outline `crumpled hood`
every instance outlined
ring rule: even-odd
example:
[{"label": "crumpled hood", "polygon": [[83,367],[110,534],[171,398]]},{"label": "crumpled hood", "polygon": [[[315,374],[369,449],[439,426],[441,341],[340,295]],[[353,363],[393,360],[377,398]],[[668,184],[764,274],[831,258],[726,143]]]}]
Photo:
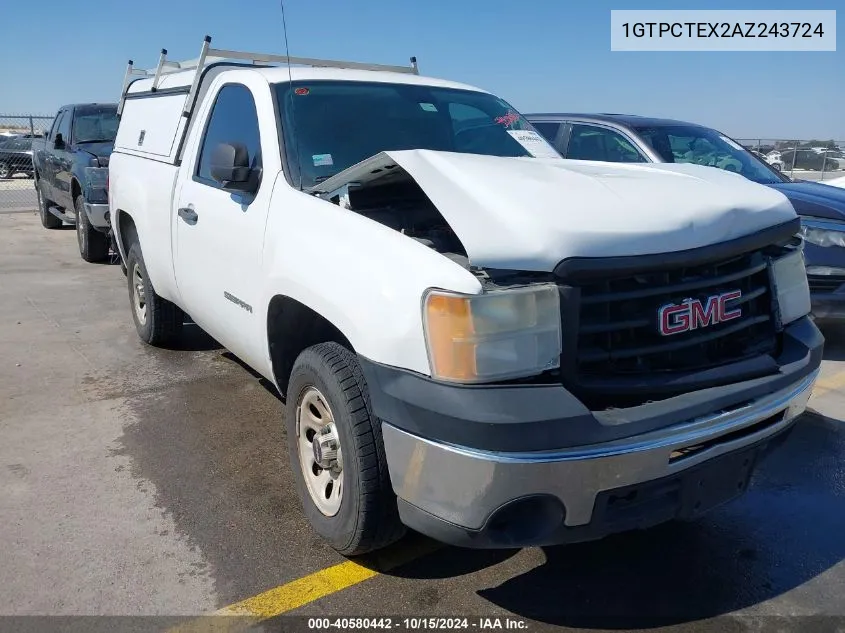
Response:
[{"label": "crumpled hood", "polygon": [[558,159],[510,158],[423,150],[385,151],[343,171],[319,186],[322,191],[329,191],[352,181],[362,182],[375,179],[394,163],[411,175],[432,201],[461,240],[473,265],[485,267],[522,270],[551,271],[564,258],[628,256],[690,249],[738,238],[797,217],[785,195],[724,170],[694,165],[660,164],[618,164]]},{"label": "crumpled hood", "polygon": [[77,145],[77,148],[97,158],[102,167],[108,166],[109,159],[114,147],[114,142],[99,142],[97,143],[82,143]]},{"label": "crumpled hood", "polygon": [[781,192],[789,198],[798,214],[814,216],[841,220],[845,219],[845,189],[809,181],[799,181],[773,184],[769,186]]}]

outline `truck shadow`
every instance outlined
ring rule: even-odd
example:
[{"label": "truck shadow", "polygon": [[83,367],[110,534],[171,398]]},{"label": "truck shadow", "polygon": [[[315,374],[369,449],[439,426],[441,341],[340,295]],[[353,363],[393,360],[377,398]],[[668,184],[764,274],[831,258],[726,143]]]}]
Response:
[{"label": "truck shadow", "polygon": [[230,352],[226,351],[220,355],[224,358],[238,365],[255,379],[259,385],[282,404],[284,404],[285,399],[283,395],[279,393],[274,384],[252,368],[239,358]]},{"label": "truck shadow", "polygon": [[[816,577],[845,559],[845,514],[842,455],[845,448],[845,430],[839,421],[810,413],[801,420],[789,442],[763,462],[747,495],[694,523],[671,523],[645,531],[616,535],[597,542],[544,548],[546,562],[526,573],[507,580],[494,587],[476,590],[477,595],[516,615],[546,623],[589,629],[633,630],[693,622],[747,608],[784,594]],[[440,577],[450,568],[460,573],[462,559],[470,568],[498,562],[500,554],[451,549],[395,571],[396,576],[427,578]],[[813,611],[825,612],[825,605],[812,604]]]},{"label": "truck shadow", "polygon": [[183,325],[182,331],[177,342],[169,348],[175,351],[212,351],[222,349],[222,345],[209,335],[201,328],[188,319]]}]

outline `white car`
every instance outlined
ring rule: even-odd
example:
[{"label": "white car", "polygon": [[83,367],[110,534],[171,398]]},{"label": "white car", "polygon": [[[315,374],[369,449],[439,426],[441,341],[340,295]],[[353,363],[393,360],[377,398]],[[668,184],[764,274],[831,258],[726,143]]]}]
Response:
[{"label": "white car", "polygon": [[[808,316],[810,305],[795,212],[783,194],[728,172],[695,165],[624,165],[563,160],[509,103],[476,87],[417,75],[415,64],[408,68],[294,59],[294,67],[267,67],[288,58],[210,49],[206,40],[199,62],[161,65],[126,88],[110,171],[110,215],[127,272],[131,314],[141,340],[159,346],[178,337],[184,312],[284,394],[288,452],[304,511],[316,531],[341,553],[357,554],[389,544],[408,526],[446,542],[473,547],[511,547],[580,541],[675,518],[692,518],[744,492],[759,457],[785,436],[807,403],[821,360],[823,339]],[[245,60],[259,65],[225,63],[214,56]]]},{"label": "white car", "polygon": [[772,151],[765,155],[764,159],[772,166],[779,171],[783,171],[784,165],[780,152],[776,151]]}]

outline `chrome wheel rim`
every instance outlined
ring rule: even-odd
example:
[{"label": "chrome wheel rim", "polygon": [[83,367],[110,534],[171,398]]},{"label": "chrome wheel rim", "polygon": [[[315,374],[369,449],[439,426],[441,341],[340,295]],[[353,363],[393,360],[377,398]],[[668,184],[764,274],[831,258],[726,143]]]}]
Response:
[{"label": "chrome wheel rim", "polygon": [[326,399],[316,387],[309,386],[300,393],[296,409],[296,440],[300,465],[307,489],[314,504],[321,513],[330,517],[336,515],[340,508],[343,494],[343,463],[341,446],[332,411]]},{"label": "chrome wheel rim", "polygon": [[136,261],[133,266],[132,276],[133,294],[133,301],[135,313],[138,320],[141,325],[145,325],[147,317],[147,307],[145,293],[144,280],[143,273],[138,263]]},{"label": "chrome wheel rim", "polygon": [[77,209],[76,212],[76,231],[79,248],[80,252],[84,252],[84,239],[83,228],[81,222],[81,217],[84,212]]}]

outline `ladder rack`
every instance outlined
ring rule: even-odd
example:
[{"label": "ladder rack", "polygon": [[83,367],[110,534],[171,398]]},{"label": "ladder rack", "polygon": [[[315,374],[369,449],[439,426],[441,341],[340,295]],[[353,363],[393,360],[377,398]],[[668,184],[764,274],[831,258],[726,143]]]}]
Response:
[{"label": "ladder rack", "polygon": [[179,62],[167,60],[167,49],[161,49],[158,65],[154,70],[135,68],[133,61],[129,59],[117,112],[120,117],[133,77],[152,78],[151,92],[156,92],[163,75],[190,70],[196,70],[189,90],[183,115],[186,119],[191,115],[200,81],[204,70],[210,64],[231,60],[243,60],[255,65],[267,65],[280,64],[391,72],[413,74],[419,74],[416,57],[410,57],[410,66],[401,66],[342,61],[248,52],[210,48],[211,36],[205,36],[199,57]]}]

